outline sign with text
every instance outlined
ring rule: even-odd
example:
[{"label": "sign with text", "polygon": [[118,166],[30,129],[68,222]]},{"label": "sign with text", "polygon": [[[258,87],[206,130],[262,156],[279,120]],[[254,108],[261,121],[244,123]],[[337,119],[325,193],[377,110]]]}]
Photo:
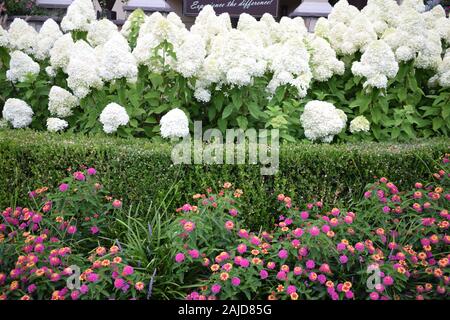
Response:
[{"label": "sign with text", "polygon": [[187,16],[197,16],[204,6],[211,5],[217,14],[228,13],[234,17],[238,16],[243,13],[249,14],[255,17],[261,17],[264,13],[268,13],[274,16],[278,15],[279,0],[183,0],[183,14]]}]

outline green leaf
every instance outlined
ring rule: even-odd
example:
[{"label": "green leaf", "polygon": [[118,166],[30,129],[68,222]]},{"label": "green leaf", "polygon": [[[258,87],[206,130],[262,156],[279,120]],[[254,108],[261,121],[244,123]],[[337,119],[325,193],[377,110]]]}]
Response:
[{"label": "green leaf", "polygon": [[222,115],[222,119],[225,119],[229,117],[233,111],[234,110],[234,106],[233,104],[229,104],[228,107],[227,105],[223,111]]},{"label": "green leaf", "polygon": [[434,131],[436,131],[440,129],[445,123],[443,119],[441,118],[433,118],[432,123],[432,127]]},{"label": "green leaf", "polygon": [[238,124],[239,128],[244,129],[244,130],[247,129],[248,123],[248,122],[247,118],[243,116],[238,116],[236,120]]}]

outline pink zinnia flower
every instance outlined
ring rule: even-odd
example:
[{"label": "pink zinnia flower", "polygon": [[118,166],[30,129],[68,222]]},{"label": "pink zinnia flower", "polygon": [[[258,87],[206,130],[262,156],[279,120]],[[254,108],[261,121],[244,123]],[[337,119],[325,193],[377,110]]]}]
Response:
[{"label": "pink zinnia flower", "polygon": [[175,257],[175,261],[178,263],[180,263],[184,261],[185,257],[186,256],[182,253],[177,253]]},{"label": "pink zinnia flower", "polygon": [[240,278],[236,277],[233,277],[231,281],[232,285],[235,286],[239,286],[241,282]]},{"label": "pink zinnia flower", "polygon": [[383,284],[387,286],[389,286],[393,284],[394,283],[394,279],[391,276],[387,276],[383,278]]},{"label": "pink zinnia flower", "polygon": [[70,295],[72,300],[78,300],[79,298],[80,292],[77,290],[73,290],[75,291],[72,291]]},{"label": "pink zinnia flower", "polygon": [[96,226],[92,226],[90,229],[91,233],[93,234],[97,234],[99,232],[99,228]]},{"label": "pink zinnia flower", "polygon": [[82,172],[76,171],[78,172],[74,172],[73,176],[76,180],[80,181],[84,181],[85,180],[85,176]]},{"label": "pink zinnia flower", "polygon": [[286,293],[289,295],[296,292],[297,288],[293,285],[289,285],[286,290]]},{"label": "pink zinnia flower", "polygon": [[87,279],[89,282],[93,282],[94,283],[98,281],[99,279],[99,275],[95,273],[92,272],[87,275]]},{"label": "pink zinnia flower", "polygon": [[215,285],[212,285],[211,289],[212,293],[216,294],[220,292],[221,288],[221,285],[217,284],[213,284]]},{"label": "pink zinnia flower", "polygon": [[68,184],[64,183],[63,183],[59,186],[59,190],[62,192],[64,192],[68,190],[69,186]]},{"label": "pink zinnia flower", "polygon": [[308,260],[306,263],[306,267],[309,269],[313,269],[315,266],[315,262],[312,260]]},{"label": "pink zinnia flower", "polygon": [[121,278],[116,278],[114,282],[114,287],[117,289],[122,289],[126,284],[125,280]]},{"label": "pink zinnia flower", "polygon": [[283,271],[279,271],[277,274],[277,279],[280,280],[285,280],[286,278],[286,273]]},{"label": "pink zinnia flower", "polygon": [[77,229],[76,226],[72,225],[67,228],[67,232],[72,235],[76,233]]},{"label": "pink zinnia flower", "polygon": [[341,255],[339,258],[339,260],[341,264],[346,264],[348,261],[348,257],[345,255]]},{"label": "pink zinnia flower", "polygon": [[268,277],[268,273],[267,271],[263,269],[263,270],[260,271],[260,278],[262,279],[266,279]]},{"label": "pink zinnia flower", "polygon": [[295,228],[297,229],[293,230],[293,235],[298,238],[302,236],[303,234],[303,230],[300,228]]},{"label": "pink zinnia flower", "polygon": [[240,262],[240,266],[245,268],[249,267],[250,263],[249,260],[248,260],[244,258],[242,258]]},{"label": "pink zinnia flower", "polygon": [[242,243],[238,245],[237,250],[240,254],[242,254],[246,252],[247,250],[247,246],[244,244]]},{"label": "pink zinnia flower", "polygon": [[186,232],[192,232],[195,228],[196,227],[195,223],[191,221],[188,221],[184,223],[183,228]]},{"label": "pink zinnia flower", "polygon": [[83,284],[80,288],[80,292],[83,294],[85,294],[89,291],[89,287],[85,284]]},{"label": "pink zinnia flower", "polygon": [[309,215],[309,214],[307,211],[303,211],[300,213],[300,217],[304,220],[308,219]]},{"label": "pink zinnia flower", "polygon": [[371,292],[370,295],[369,294],[371,300],[377,300],[379,299],[379,295],[378,293],[374,291],[375,292]]},{"label": "pink zinnia flower", "polygon": [[310,235],[316,237],[314,236],[318,236],[320,233],[320,229],[318,227],[314,226],[309,230]]},{"label": "pink zinnia flower", "polygon": [[191,249],[193,250],[188,250],[189,255],[193,258],[195,259],[199,257],[199,251],[195,249]]},{"label": "pink zinnia flower", "polygon": [[112,206],[115,208],[120,208],[122,206],[122,202],[119,200],[117,199],[113,201]]},{"label": "pink zinnia flower", "polygon": [[281,259],[287,259],[288,255],[288,251],[284,249],[283,249],[279,251],[278,256]]},{"label": "pink zinnia flower", "polygon": [[232,230],[234,227],[234,223],[231,221],[229,220],[225,222],[225,228],[228,230]]},{"label": "pink zinnia flower", "polygon": [[87,174],[90,175],[95,175],[96,173],[96,169],[92,168],[88,168],[87,170]]},{"label": "pink zinnia flower", "polygon": [[133,274],[134,272],[134,270],[132,266],[126,265],[128,266],[125,266],[122,272],[123,277],[124,276],[128,276]]}]

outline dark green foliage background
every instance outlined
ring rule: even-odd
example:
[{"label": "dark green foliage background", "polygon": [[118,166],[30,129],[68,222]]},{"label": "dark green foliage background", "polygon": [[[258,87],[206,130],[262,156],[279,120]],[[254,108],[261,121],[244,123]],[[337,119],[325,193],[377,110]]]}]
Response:
[{"label": "dark green foliage background", "polygon": [[164,206],[174,209],[190,201],[193,194],[203,192],[208,186],[217,190],[224,181],[231,181],[236,188],[244,189],[243,201],[248,211],[241,213],[251,226],[268,226],[277,215],[268,208],[274,208],[275,195],[280,192],[290,196],[298,203],[313,200],[322,200],[329,204],[335,204],[361,197],[365,186],[373,181],[374,177],[386,176],[400,187],[411,186],[416,180],[427,179],[439,166],[438,161],[445,152],[449,152],[450,138],[418,140],[403,144],[366,142],[329,145],[302,143],[284,145],[281,150],[279,172],[274,176],[261,176],[260,165],[173,165],[170,156],[172,147],[168,144],[152,143],[145,139],[125,139],[99,136],[86,136],[70,134],[52,134],[27,130],[2,130],[0,134],[0,206],[24,205],[28,191],[43,186],[55,187],[66,176],[69,167],[75,170],[83,165],[95,167],[103,184],[117,197],[121,197],[127,205],[140,203],[146,206],[166,202]]}]

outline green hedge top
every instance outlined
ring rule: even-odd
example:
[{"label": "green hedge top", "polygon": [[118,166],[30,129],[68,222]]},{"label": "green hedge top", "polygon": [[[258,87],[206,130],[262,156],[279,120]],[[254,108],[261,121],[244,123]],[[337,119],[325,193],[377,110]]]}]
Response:
[{"label": "green hedge top", "polygon": [[376,177],[386,176],[396,182],[399,187],[408,186],[421,179],[428,178],[439,166],[438,160],[445,152],[449,152],[450,138],[420,140],[403,144],[384,143],[326,144],[295,144],[283,145],[280,152],[280,165],[278,173],[273,176],[261,176],[260,165],[173,165],[171,159],[171,145],[166,143],[156,143],[143,139],[124,139],[102,136],[86,136],[70,134],[53,134],[28,130],[2,130],[0,134],[0,207],[24,203],[29,191],[42,186],[55,186],[67,173],[68,168],[77,169],[82,165],[96,167],[104,185],[126,203],[161,204],[173,209],[190,200],[193,194],[204,191],[208,187],[216,188],[226,181],[232,182],[234,186],[244,190],[243,201],[247,204],[248,212],[243,213],[249,223],[271,223],[274,217],[267,209],[273,206],[274,196],[281,191],[299,201],[319,199],[331,204],[361,196],[366,185]]}]

